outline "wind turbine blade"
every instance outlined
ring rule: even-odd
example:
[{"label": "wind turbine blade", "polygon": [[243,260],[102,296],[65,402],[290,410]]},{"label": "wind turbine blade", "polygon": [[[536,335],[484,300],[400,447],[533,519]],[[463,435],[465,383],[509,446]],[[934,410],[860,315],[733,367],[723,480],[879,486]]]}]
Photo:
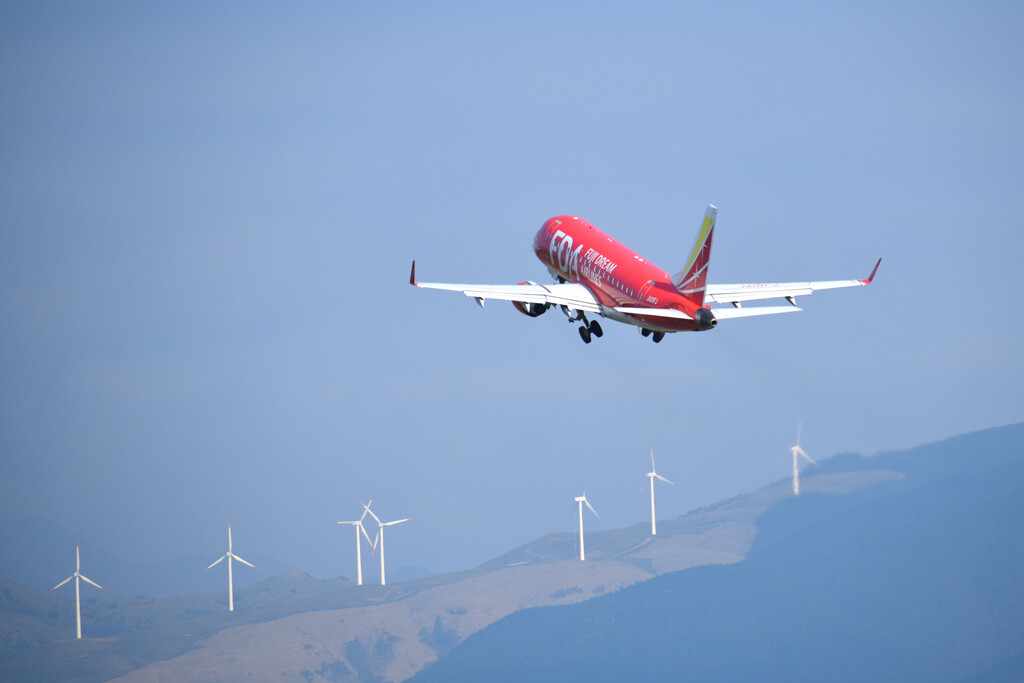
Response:
[{"label": "wind turbine blade", "polygon": [[664,482],[674,486],[675,484],[667,479],[655,473],[654,472],[654,476],[658,479]]},{"label": "wind turbine blade", "polygon": [[[369,503],[364,505],[364,512],[360,519],[360,523],[364,520],[366,515],[370,512],[369,508],[371,507],[375,496],[371,496]],[[362,505],[361,501],[360,502]]]},{"label": "wind turbine blade", "polygon": [[375,555],[376,548],[380,537],[380,529],[378,529],[378,531],[374,538],[372,545],[372,555]]},{"label": "wind turbine blade", "polygon": [[107,589],[104,588],[98,584],[84,576],[80,574],[80,578],[84,581],[102,590],[106,591]]},{"label": "wind turbine blade", "polygon": [[372,541],[370,539],[367,532],[365,531],[365,527],[361,524],[359,524],[358,527],[362,533],[366,540],[368,544],[375,548],[376,544],[376,540]]},{"label": "wind turbine blade", "polygon": [[600,519],[600,517],[596,511],[586,498],[584,496],[583,501],[593,514],[599,519]]},{"label": "wind turbine blade", "polygon": [[237,555],[233,554],[232,556],[234,560],[235,560],[251,567],[255,569],[259,569],[256,566],[245,560]]},{"label": "wind turbine blade", "polygon": [[67,578],[52,588],[49,592],[51,592],[62,586],[66,584],[73,578],[74,578],[74,575],[72,575]]},{"label": "wind turbine blade", "polygon": [[361,522],[359,521],[336,521],[335,524],[340,524],[361,526]]},{"label": "wind turbine blade", "polygon": [[[377,521],[378,525],[382,524],[380,520],[373,512],[368,504],[364,504],[360,501],[364,508],[365,512],[369,514]],[[372,505],[372,498],[371,503]]]},{"label": "wind turbine blade", "polygon": [[653,449],[651,449],[652,470],[652,473],[656,471],[654,455],[653,454]]},{"label": "wind turbine blade", "polygon": [[228,556],[224,555],[207,567],[204,571],[207,571],[218,564],[222,561]]},{"label": "wind turbine blade", "polygon": [[381,526],[390,526],[398,524],[409,521],[410,521],[414,518],[407,518],[399,520],[393,521],[386,523],[381,524]]},{"label": "wind turbine blade", "polygon": [[799,455],[803,457],[811,463],[816,466],[819,464],[816,461],[803,451],[804,450],[797,445],[796,451]]}]

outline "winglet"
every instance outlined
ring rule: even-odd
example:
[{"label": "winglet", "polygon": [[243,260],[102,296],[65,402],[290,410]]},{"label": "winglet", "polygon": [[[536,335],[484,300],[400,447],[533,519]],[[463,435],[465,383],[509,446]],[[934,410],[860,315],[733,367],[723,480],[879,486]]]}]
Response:
[{"label": "winglet", "polygon": [[882,259],[879,258],[874,267],[871,273],[868,278],[864,280],[860,280],[861,284],[866,285],[871,283],[878,269]]},{"label": "winglet", "polygon": [[414,286],[418,286],[416,279],[416,263],[413,259],[409,283]]}]

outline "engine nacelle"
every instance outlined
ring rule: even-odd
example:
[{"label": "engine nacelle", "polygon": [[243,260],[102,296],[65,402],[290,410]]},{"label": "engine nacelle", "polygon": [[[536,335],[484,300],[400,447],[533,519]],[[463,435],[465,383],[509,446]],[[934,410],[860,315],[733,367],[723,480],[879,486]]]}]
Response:
[{"label": "engine nacelle", "polygon": [[[530,317],[536,317],[547,311],[549,304],[528,303],[516,301],[511,302],[515,308],[522,313]],[[519,285],[533,285],[537,283],[531,281],[520,282]]]},{"label": "engine nacelle", "polygon": [[700,308],[695,315],[695,320],[698,330],[703,331],[714,328],[717,324],[717,319],[709,308]]},{"label": "engine nacelle", "polygon": [[536,317],[546,312],[548,308],[548,304],[527,303],[516,301],[511,302],[515,308],[522,313],[530,317]]}]

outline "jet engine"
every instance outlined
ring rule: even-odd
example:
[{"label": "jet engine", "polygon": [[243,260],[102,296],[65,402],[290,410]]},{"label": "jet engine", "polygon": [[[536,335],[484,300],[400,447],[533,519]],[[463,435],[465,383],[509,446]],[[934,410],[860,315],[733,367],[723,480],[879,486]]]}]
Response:
[{"label": "jet engine", "polygon": [[[529,303],[514,301],[512,303],[515,308],[522,313],[530,317],[536,317],[547,311],[549,304]],[[536,283],[532,281],[519,282],[520,285],[535,285]]]},{"label": "jet engine", "polygon": [[536,317],[547,311],[549,304],[528,303],[516,301],[513,301],[512,304],[517,310],[526,315],[532,317]]}]

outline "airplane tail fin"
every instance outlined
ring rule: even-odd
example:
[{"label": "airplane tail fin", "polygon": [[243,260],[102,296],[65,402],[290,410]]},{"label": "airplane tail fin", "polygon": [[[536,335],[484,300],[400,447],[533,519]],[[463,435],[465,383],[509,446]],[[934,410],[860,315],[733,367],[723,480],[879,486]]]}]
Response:
[{"label": "airplane tail fin", "polygon": [[673,283],[679,292],[699,306],[703,306],[707,279],[707,271],[710,260],[712,243],[717,216],[717,208],[709,203],[702,224],[684,269],[673,277]]}]

